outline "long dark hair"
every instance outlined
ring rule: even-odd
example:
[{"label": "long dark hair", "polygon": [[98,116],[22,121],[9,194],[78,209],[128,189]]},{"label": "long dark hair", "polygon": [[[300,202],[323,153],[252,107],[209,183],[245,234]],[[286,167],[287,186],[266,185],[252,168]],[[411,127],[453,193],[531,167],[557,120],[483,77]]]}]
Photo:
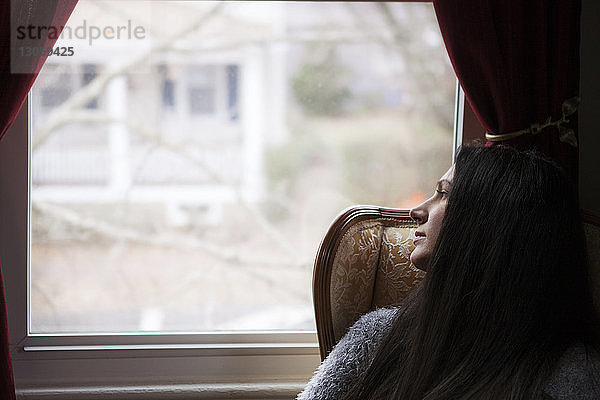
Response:
[{"label": "long dark hair", "polygon": [[566,175],[558,166],[538,155],[501,147],[464,146],[457,155],[454,178],[440,232],[424,282],[400,307],[389,332],[377,348],[370,364],[345,399],[390,399],[413,400],[462,399],[522,399],[541,398],[544,385],[561,355],[572,342],[580,341],[598,349],[598,342],[593,333],[595,321],[588,279],[584,234],[578,210],[577,196]]}]

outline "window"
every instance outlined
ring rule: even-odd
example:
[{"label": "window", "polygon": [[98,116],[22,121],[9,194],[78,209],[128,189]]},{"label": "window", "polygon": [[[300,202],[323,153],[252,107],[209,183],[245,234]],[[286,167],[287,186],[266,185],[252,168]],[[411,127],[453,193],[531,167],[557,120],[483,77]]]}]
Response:
[{"label": "window", "polygon": [[236,121],[239,117],[238,110],[238,93],[239,71],[239,67],[236,65],[226,65],[227,81],[227,107],[229,119],[232,121]]},{"label": "window", "polygon": [[167,66],[163,64],[158,66],[158,69],[161,76],[162,84],[162,104],[164,108],[172,108],[175,106],[174,89],[175,82],[169,75],[169,71]]},{"label": "window", "polygon": [[[82,67],[83,74],[82,75],[82,82],[81,86],[84,87],[93,81],[97,74],[97,64],[84,64]],[[92,99],[85,107],[89,109],[94,109],[98,108],[98,102],[97,98]]]},{"label": "window", "polygon": [[[455,82],[430,4],[296,3],[124,2],[118,11],[112,2],[80,1],[69,23],[74,27],[86,24],[145,26],[148,43],[169,37],[174,39],[158,49],[124,41],[99,40],[83,60],[50,58],[31,92],[29,111],[12,128],[30,130],[30,187],[17,177],[28,175],[23,164],[0,182],[18,210],[5,217],[21,230],[6,225],[2,238],[19,236],[13,249],[1,249],[8,289],[15,360],[17,383],[28,389],[47,381],[62,385],[101,385],[118,385],[124,379],[138,385],[160,376],[164,383],[288,382],[283,391],[299,390],[318,362],[310,289],[312,258],[327,226],[341,209],[355,203],[375,203],[408,208],[422,200],[431,183],[451,164]],[[22,135],[9,133],[0,150],[15,145],[24,161]],[[84,92],[88,98],[73,110],[62,108],[73,94]],[[143,66],[127,62],[127,57],[143,57]],[[100,56],[105,50],[119,58]]]},{"label": "window", "polygon": [[200,114],[209,115],[216,113],[216,86],[223,82],[218,82],[216,74],[217,70],[216,66],[202,66],[198,67],[192,66],[188,70],[187,78],[188,84],[188,92],[189,112],[192,114]]}]

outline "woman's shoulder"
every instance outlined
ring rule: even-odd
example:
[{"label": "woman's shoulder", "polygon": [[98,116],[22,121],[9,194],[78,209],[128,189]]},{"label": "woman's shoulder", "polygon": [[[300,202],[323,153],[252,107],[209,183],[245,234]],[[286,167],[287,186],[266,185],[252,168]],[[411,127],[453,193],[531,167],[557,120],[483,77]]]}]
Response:
[{"label": "woman's shoulder", "polygon": [[600,353],[595,349],[581,342],[575,342],[565,351],[556,366],[545,388],[545,392],[555,400],[572,399],[590,400],[600,398]]},{"label": "woman's shoulder", "polygon": [[397,308],[380,308],[361,316],[348,331],[347,335],[359,337],[370,336],[383,336],[391,327],[391,325],[396,314],[400,310]]},{"label": "woman's shoulder", "polygon": [[320,364],[316,372],[303,391],[298,395],[297,400],[329,400],[341,398],[366,367],[375,348],[389,330],[397,309],[378,309],[362,316],[349,329],[336,345],[325,360]]},{"label": "woman's shoulder", "polygon": [[398,308],[380,308],[363,315],[350,327],[342,339],[338,342],[331,355],[337,357],[348,357],[363,364],[365,360],[369,360],[374,349],[390,329]]}]

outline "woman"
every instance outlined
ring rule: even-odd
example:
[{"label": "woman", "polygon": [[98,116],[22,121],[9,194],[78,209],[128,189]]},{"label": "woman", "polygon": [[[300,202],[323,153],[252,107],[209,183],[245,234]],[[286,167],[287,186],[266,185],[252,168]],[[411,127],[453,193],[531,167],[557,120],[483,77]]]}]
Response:
[{"label": "woman", "polygon": [[411,211],[411,216],[418,222],[411,259],[414,265],[428,271],[425,280],[398,308],[378,310],[364,316],[353,326],[322,364],[298,399],[399,399],[403,400],[472,399],[600,399],[600,362],[595,317],[588,285],[585,244],[575,193],[562,170],[553,163],[533,154],[498,146],[490,147],[463,147],[457,157],[456,163],[439,181],[432,197]]}]

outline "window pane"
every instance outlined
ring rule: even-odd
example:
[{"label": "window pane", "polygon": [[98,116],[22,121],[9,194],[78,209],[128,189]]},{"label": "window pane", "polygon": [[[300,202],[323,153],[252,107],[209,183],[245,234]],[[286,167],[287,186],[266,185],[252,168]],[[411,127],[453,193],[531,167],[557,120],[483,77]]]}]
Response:
[{"label": "window pane", "polygon": [[[441,39],[432,6],[424,3],[224,2],[158,2],[81,0],[68,24],[74,37],[63,36],[56,46],[74,46],[74,57],[49,57],[32,91],[32,145],[30,319],[33,333],[260,330],[313,330],[314,326],[311,289],[312,262],[321,239],[332,220],[343,208],[358,203],[410,208],[423,200],[451,162],[455,79]],[[74,35],[80,26],[123,29],[123,38],[81,38]],[[125,38],[126,28],[144,27],[144,38]]]}]

